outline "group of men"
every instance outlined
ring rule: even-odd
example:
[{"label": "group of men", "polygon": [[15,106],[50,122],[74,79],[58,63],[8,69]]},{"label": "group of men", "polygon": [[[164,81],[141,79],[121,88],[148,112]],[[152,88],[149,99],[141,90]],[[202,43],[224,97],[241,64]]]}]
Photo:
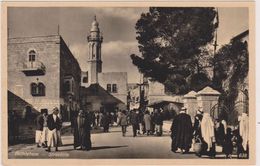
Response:
[{"label": "group of men", "polygon": [[55,151],[58,151],[58,146],[62,144],[60,130],[62,126],[62,122],[60,114],[59,116],[59,111],[57,107],[55,107],[52,111],[52,113],[48,115],[48,111],[47,109],[43,109],[41,110],[41,114],[37,116],[36,121],[36,130],[35,141],[38,147],[48,148],[45,150],[49,152],[51,151],[51,147],[55,147]]},{"label": "group of men", "polygon": [[[171,128],[171,135],[172,141],[171,150],[176,153],[179,148],[182,153],[188,153],[191,147],[192,142],[193,138],[195,143],[198,139],[201,144],[200,152],[196,153],[199,156],[203,155],[207,155],[211,157],[211,158],[215,158],[216,152],[216,143],[223,147],[223,151],[226,155],[227,158],[230,158],[233,151],[234,144],[236,145],[239,153],[248,151],[248,117],[244,112],[240,119],[239,129],[236,134],[232,134],[231,128],[228,128],[225,120],[221,120],[221,122],[213,120],[209,113],[203,113],[201,106],[198,110],[194,118],[194,125],[192,123],[190,115],[186,113],[187,108],[183,107],[179,113],[173,120]],[[233,132],[236,133],[236,130]]]}]

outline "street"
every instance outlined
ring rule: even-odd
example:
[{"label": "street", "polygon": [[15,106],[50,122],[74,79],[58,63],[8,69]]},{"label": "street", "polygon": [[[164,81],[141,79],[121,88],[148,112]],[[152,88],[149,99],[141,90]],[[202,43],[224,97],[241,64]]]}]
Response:
[{"label": "street", "polygon": [[[132,137],[132,129],[130,125],[127,129],[127,133],[125,137],[122,137],[121,128],[119,127],[111,127],[109,133],[96,132],[91,135],[92,143],[92,151],[73,150],[73,136],[68,133],[62,136],[63,146],[59,147],[59,151],[55,152],[53,148],[51,153],[47,153],[44,148],[37,148],[35,144],[22,144],[10,146],[8,151],[9,153],[9,158],[70,158],[93,159],[107,159],[118,158],[122,159],[133,158],[143,158],[174,159],[195,158],[199,158],[192,151],[187,154],[173,153],[170,149],[171,143],[171,139],[168,132],[164,128],[164,135],[161,137],[153,136],[139,135],[136,137]],[[218,153],[216,158],[222,158],[225,156],[219,153]],[[221,151],[220,147],[217,147],[217,151],[220,152]],[[207,158],[207,156],[202,156],[203,158]]]}]

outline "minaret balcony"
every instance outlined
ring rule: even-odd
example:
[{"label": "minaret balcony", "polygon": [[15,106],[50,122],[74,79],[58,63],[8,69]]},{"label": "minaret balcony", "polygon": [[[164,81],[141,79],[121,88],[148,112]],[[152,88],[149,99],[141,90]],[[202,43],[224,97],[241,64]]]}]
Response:
[{"label": "minaret balcony", "polygon": [[102,36],[98,36],[92,37],[94,36],[89,36],[87,37],[88,41],[101,41],[102,42],[103,41],[103,37]]},{"label": "minaret balcony", "polygon": [[42,75],[44,75],[46,71],[46,69],[43,63],[39,61],[34,61],[30,62],[26,62],[24,63],[23,64],[22,72],[27,76]]}]

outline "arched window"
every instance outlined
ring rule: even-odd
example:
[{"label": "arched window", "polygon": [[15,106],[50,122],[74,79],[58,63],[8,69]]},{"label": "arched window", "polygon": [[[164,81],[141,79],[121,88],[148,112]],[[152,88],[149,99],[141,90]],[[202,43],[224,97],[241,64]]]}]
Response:
[{"label": "arched window", "polygon": [[32,96],[36,96],[38,92],[37,88],[37,84],[35,83],[31,83],[31,92]]},{"label": "arched window", "polygon": [[29,50],[29,62],[34,62],[36,58],[36,54],[35,50],[31,50],[30,52]]},{"label": "arched window", "polygon": [[113,93],[117,93],[117,84],[113,84],[112,87],[112,91]]},{"label": "arched window", "polygon": [[45,85],[43,83],[39,83],[38,86],[38,95],[41,96],[45,96]]}]

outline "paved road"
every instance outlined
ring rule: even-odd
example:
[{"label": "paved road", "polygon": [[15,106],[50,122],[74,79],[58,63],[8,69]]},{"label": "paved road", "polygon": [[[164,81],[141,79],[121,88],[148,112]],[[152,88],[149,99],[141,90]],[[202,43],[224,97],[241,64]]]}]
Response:
[{"label": "paved road", "polygon": [[74,150],[72,145],[73,141],[73,136],[69,135],[63,136],[62,139],[64,146],[60,147],[58,152],[54,152],[48,153],[42,148],[36,148],[36,146],[32,144],[26,145],[17,145],[9,147],[9,158],[69,158],[96,159],[100,158],[105,159],[118,158],[122,159],[133,158],[157,158],[172,159],[195,158],[199,158],[192,152],[186,154],[174,153],[170,151],[171,140],[168,132],[164,132],[164,136],[161,137],[141,135],[136,137],[132,137],[132,128],[128,126],[128,131],[125,137],[122,137],[121,131],[121,127],[112,127],[109,133],[96,133],[91,135],[93,149],[90,151],[86,151]]}]

